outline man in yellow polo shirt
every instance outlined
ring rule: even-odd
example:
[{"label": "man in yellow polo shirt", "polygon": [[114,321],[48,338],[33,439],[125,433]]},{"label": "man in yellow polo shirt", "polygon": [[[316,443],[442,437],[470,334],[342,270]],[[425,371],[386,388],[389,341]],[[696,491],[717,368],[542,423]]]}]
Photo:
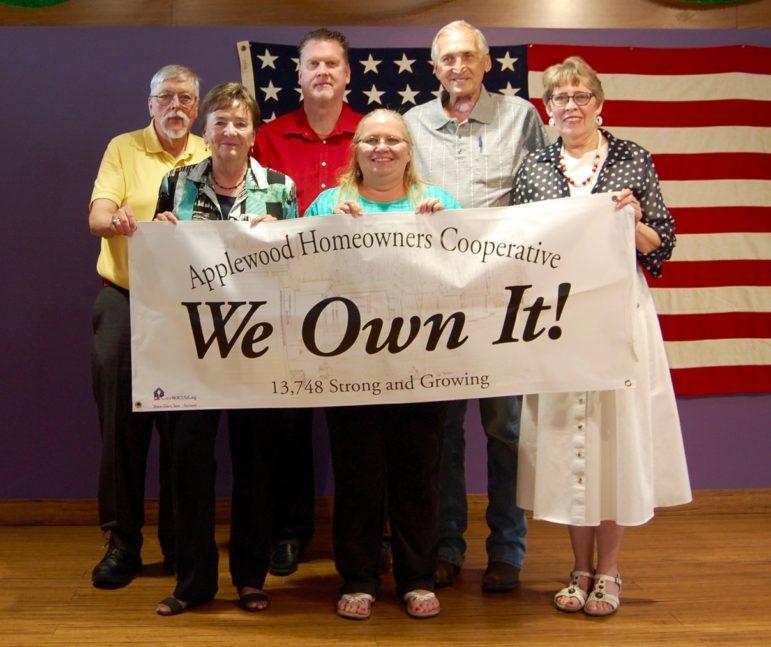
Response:
[{"label": "man in yellow polo shirt", "polygon": [[[108,144],[94,185],[89,212],[90,233],[101,237],[101,249],[97,265],[103,284],[93,309],[94,342],[92,356],[93,389],[99,413],[102,447],[98,493],[100,526],[109,536],[109,546],[105,555],[92,572],[92,583],[99,588],[118,588],[127,585],[141,569],[142,528],[144,521],[144,486],[147,454],[155,416],[151,413],[133,413],[131,403],[130,322],[127,239],[136,229],[136,222],[152,220],[162,177],[174,168],[202,161],[210,154],[202,139],[189,133],[199,110],[199,78],[191,69],[177,65],[167,65],[159,70],[151,80],[148,107],[152,121],[146,128],[117,136]],[[174,565],[174,536],[168,454],[162,445],[161,453],[159,538],[164,555],[164,566],[170,571]]]}]

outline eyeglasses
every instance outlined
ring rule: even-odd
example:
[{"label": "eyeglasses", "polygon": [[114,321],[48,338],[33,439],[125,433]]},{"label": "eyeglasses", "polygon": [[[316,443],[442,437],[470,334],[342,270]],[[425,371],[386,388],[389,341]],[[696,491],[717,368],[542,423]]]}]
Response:
[{"label": "eyeglasses", "polygon": [[571,97],[577,106],[586,106],[595,95],[589,92],[578,92],[571,95],[564,93],[551,96],[551,102],[558,107],[566,107]]},{"label": "eyeglasses", "polygon": [[160,106],[168,106],[173,100],[175,96],[182,107],[191,107],[196,100],[198,98],[186,92],[179,93],[165,92],[157,95],[151,95],[151,97],[156,99]]},{"label": "eyeglasses", "polygon": [[388,136],[382,137],[370,136],[359,140],[356,143],[369,148],[374,148],[381,144],[382,144],[389,148],[393,148],[407,141],[408,140],[394,136]]}]

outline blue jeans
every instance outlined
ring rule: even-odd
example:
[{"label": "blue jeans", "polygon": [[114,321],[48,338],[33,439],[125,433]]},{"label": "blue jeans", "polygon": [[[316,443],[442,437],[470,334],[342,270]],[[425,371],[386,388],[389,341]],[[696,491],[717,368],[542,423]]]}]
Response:
[{"label": "blue jeans", "polygon": [[[479,402],[482,425],[487,436],[488,502],[486,518],[490,533],[486,541],[488,562],[497,561],[509,563],[521,568],[525,556],[527,524],[524,512],[516,504],[517,458],[521,402],[521,396],[508,396],[482,399]],[[468,401],[457,400],[449,403],[445,423],[440,478],[439,528],[440,532],[439,558],[461,567],[465,558],[466,543],[463,536],[467,528],[467,501],[466,497],[464,419]]]}]

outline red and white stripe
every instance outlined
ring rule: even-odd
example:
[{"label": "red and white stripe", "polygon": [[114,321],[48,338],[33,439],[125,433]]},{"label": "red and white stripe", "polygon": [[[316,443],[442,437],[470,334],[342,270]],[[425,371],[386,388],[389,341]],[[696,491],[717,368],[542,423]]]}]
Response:
[{"label": "red and white stripe", "polygon": [[693,49],[665,49],[532,45],[528,50],[529,93],[545,120],[542,100],[542,71],[571,55],[581,55],[599,73],[605,93],[604,124],[614,135],[641,144],[653,154],[665,200],[676,220],[678,244],[662,278],[649,280],[658,310],[677,395],[704,395],[771,391],[771,131],[771,49],[746,46]]}]

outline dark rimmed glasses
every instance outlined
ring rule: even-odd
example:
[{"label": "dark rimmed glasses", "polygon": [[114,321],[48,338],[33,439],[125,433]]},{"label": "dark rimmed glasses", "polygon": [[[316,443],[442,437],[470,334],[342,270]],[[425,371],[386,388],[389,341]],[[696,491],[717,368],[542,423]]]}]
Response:
[{"label": "dark rimmed glasses", "polygon": [[588,104],[595,95],[590,92],[577,92],[571,95],[566,93],[555,94],[551,98],[551,102],[558,107],[562,108],[566,106],[571,98],[577,106],[584,106]]}]

